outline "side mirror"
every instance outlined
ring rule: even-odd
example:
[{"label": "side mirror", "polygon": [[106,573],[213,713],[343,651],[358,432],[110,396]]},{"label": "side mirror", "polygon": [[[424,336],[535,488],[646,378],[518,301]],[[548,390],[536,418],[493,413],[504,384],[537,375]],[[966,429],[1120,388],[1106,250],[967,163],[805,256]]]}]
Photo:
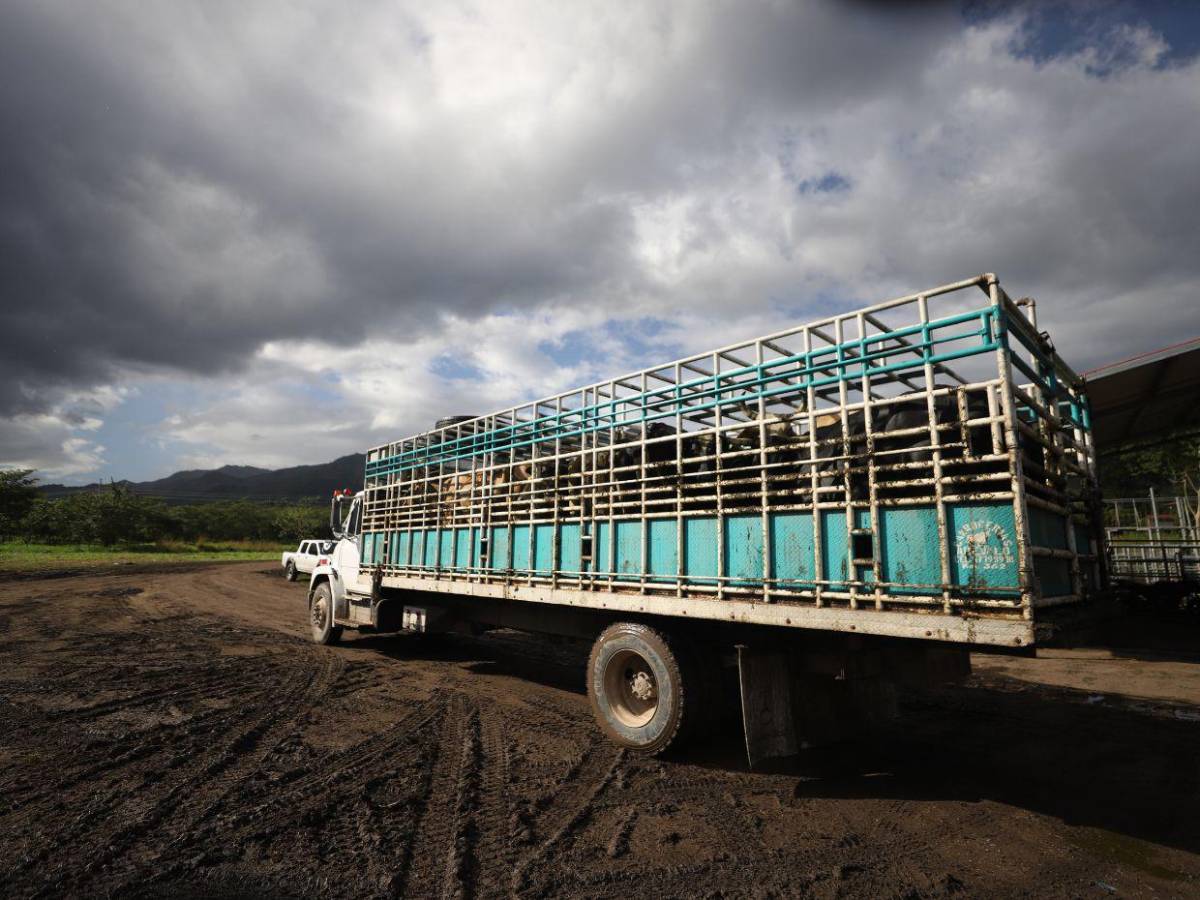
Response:
[{"label": "side mirror", "polygon": [[342,526],[344,519],[342,512],[343,500],[350,499],[340,493],[335,493],[331,501],[330,516],[329,525],[331,533],[335,539],[339,539],[343,537]]}]

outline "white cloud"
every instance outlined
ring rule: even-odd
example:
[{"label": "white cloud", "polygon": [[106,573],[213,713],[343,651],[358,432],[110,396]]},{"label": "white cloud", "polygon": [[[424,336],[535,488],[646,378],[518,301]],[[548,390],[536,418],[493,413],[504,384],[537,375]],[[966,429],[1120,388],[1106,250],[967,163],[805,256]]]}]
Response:
[{"label": "white cloud", "polygon": [[[72,7],[46,4],[42,18],[104,97],[117,97],[110,134],[97,127],[101,173],[68,167],[71,203],[112,242],[125,272],[86,281],[98,293],[70,320],[84,322],[64,359],[97,359],[74,383],[136,383],[154,371],[194,380],[196,402],[155,426],[183,460],[277,465],[320,461],[425,428],[444,413],[478,413],[791,324],[784,317],[873,301],[991,270],[1015,293],[1038,296],[1040,319],[1079,368],[1195,334],[1200,236],[1200,61],[1166,59],[1170,37],[1133,25],[1091,33],[1078,53],[1041,59],[1021,53],[1029,10],[970,25],[946,5],[902,13],[847,4],[556,4],[388,3],[345,13],[325,4],[182,7],[112,4],[107,26],[139,48],[116,66]],[[62,442],[96,432],[103,413],[27,431],[47,460],[68,458]],[[645,317],[664,323],[652,340],[625,341]]]}]

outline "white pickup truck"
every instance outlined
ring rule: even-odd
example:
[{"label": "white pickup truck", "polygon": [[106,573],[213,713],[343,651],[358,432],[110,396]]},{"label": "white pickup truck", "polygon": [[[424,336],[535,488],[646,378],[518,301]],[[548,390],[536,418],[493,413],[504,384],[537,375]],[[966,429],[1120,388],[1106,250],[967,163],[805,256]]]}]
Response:
[{"label": "white pickup truck", "polygon": [[299,573],[311,574],[322,557],[326,556],[332,552],[334,545],[333,541],[319,540],[306,540],[301,542],[296,551],[287,551],[282,554],[281,563],[287,581],[295,581]]}]

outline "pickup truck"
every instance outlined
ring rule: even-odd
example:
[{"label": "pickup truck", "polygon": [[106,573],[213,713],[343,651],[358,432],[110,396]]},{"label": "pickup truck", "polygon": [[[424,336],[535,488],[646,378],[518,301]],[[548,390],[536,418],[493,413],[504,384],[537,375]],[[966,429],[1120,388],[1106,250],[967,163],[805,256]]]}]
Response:
[{"label": "pickup truck", "polygon": [[281,563],[287,581],[295,581],[299,573],[312,574],[322,556],[326,556],[332,552],[334,545],[332,541],[320,540],[303,540],[295,551],[287,551],[282,554]]}]

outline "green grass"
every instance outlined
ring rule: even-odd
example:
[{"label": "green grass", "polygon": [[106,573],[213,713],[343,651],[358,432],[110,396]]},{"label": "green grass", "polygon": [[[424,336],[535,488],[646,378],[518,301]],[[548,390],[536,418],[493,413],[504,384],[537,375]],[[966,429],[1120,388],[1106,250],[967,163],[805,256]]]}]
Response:
[{"label": "green grass", "polygon": [[150,565],[192,562],[226,561],[278,561],[285,547],[278,543],[248,541],[218,542],[203,541],[192,543],[166,541],[150,544],[110,547],[82,544],[29,544],[19,542],[0,542],[0,572],[34,572],[44,570],[81,569],[101,568],[119,565]]}]

